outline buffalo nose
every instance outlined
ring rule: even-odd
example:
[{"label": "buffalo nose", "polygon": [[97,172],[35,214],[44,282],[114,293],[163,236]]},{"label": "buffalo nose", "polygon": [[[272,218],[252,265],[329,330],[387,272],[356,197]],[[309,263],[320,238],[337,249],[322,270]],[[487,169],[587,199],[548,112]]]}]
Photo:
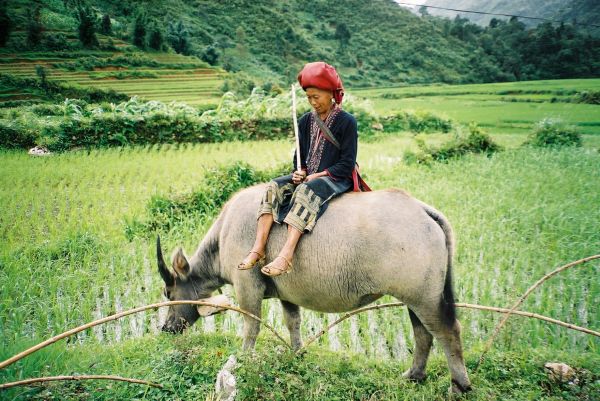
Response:
[{"label": "buffalo nose", "polygon": [[164,332],[172,334],[178,334],[182,332],[183,331],[182,329],[178,329],[174,327],[171,325],[166,324],[162,326],[161,330]]}]

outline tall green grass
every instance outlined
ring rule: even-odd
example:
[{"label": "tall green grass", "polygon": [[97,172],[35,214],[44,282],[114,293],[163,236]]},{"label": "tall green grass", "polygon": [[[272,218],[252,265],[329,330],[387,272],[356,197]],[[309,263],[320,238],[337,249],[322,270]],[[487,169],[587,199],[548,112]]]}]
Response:
[{"label": "tall green grass", "polygon": [[[161,299],[162,283],[155,269],[153,241],[137,237],[131,243],[125,236],[126,222],[144,215],[146,206],[153,195],[170,196],[190,194],[200,186],[209,168],[243,161],[258,170],[275,167],[291,159],[292,145],[286,141],[255,142],[130,148],[68,153],[45,158],[32,158],[17,152],[1,152],[0,197],[0,324],[0,359],[9,356],[11,351],[97,317]],[[444,212],[454,226],[458,243],[455,276],[458,301],[500,306],[510,305],[532,282],[560,264],[598,253],[600,210],[600,157],[594,149],[537,150],[528,148],[509,150],[488,157],[470,156],[444,164],[434,163],[430,167],[408,166],[401,159],[404,150],[413,145],[409,136],[388,138],[359,146],[359,159],[368,183],[375,188],[400,187]],[[598,274],[600,266],[596,261],[553,278],[527,300],[524,309],[593,328],[600,319]],[[407,357],[412,346],[410,324],[404,309],[388,309],[375,313],[364,314],[348,320],[320,343],[333,349],[350,348],[375,358]],[[598,339],[535,321],[514,318],[496,346],[502,349],[525,350],[530,348],[598,352]],[[156,332],[160,314],[149,312],[78,336],[75,342],[111,342]],[[470,348],[486,338],[499,316],[475,311],[461,310],[465,343]],[[162,239],[166,249],[181,245],[191,254],[210,225],[192,221],[179,231],[168,231]],[[230,314],[200,321],[192,331],[240,333],[242,318]],[[302,330],[305,336],[317,332],[334,317],[305,311]],[[280,330],[285,332],[279,305],[274,301],[264,302],[264,316]]]}]

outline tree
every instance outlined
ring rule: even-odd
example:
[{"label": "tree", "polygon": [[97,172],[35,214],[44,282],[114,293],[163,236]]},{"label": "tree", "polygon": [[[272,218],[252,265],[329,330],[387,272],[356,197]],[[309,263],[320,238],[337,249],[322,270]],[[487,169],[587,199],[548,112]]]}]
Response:
[{"label": "tree", "polygon": [[36,65],[35,68],[36,74],[40,80],[40,84],[42,87],[46,87],[48,85],[46,69],[42,66],[40,65]]},{"label": "tree", "polygon": [[429,14],[426,6],[421,6],[418,11],[422,18],[423,17],[429,16]]},{"label": "tree", "polygon": [[164,35],[162,31],[156,23],[153,23],[151,26],[149,38],[148,43],[150,48],[151,48],[155,50],[160,50],[163,48],[164,40]]},{"label": "tree", "polygon": [[201,54],[201,59],[211,65],[216,65],[219,57],[220,55],[215,45],[214,44],[206,47],[202,55]]},{"label": "tree", "polygon": [[41,42],[43,36],[43,32],[44,28],[41,22],[41,8],[39,5],[34,8],[33,12],[30,11],[28,15],[27,38],[27,43],[30,47],[34,47],[38,46]]},{"label": "tree", "polygon": [[339,40],[340,45],[340,49],[343,51],[345,50],[350,40],[351,36],[351,34],[345,23],[341,23],[337,25],[336,30],[334,36],[335,39]]},{"label": "tree", "polygon": [[101,27],[100,32],[105,35],[111,35],[112,33],[112,23],[109,15],[108,14],[104,14],[101,23]]},{"label": "tree", "polygon": [[7,12],[7,5],[5,0],[1,0],[0,3],[0,47],[4,47],[8,41],[11,32],[14,26],[12,21],[9,16]]},{"label": "tree", "polygon": [[79,39],[83,46],[89,48],[98,46],[98,40],[95,32],[96,30],[94,22],[94,18],[92,13],[88,6],[79,6],[77,15],[79,22],[78,31],[79,35]]},{"label": "tree", "polygon": [[146,37],[147,29],[146,31],[147,19],[146,14],[142,12],[139,12],[136,17],[134,22],[133,33],[133,44],[138,47],[142,49],[146,47]]},{"label": "tree", "polygon": [[183,54],[189,54],[189,49],[190,45],[189,40],[189,33],[182,22],[180,21],[176,24],[169,24],[168,40],[173,49],[178,53]]}]

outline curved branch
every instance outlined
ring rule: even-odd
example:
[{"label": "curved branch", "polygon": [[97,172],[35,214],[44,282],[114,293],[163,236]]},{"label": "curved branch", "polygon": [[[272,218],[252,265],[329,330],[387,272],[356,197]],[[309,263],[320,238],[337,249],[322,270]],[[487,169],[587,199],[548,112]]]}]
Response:
[{"label": "curved branch", "polygon": [[530,293],[538,287],[544,282],[555,275],[574,266],[580,265],[589,261],[600,258],[600,254],[574,261],[562,266],[545,275],[535,283],[515,302],[506,315],[496,327],[491,337],[487,342],[481,355],[477,366],[475,370],[481,365],[484,359],[485,355],[489,350],[498,334],[509,318],[524,301],[528,297]]},{"label": "curved branch", "polygon": [[[595,331],[587,328],[575,325],[534,313],[525,311],[512,311],[508,309],[495,307],[463,303],[455,303],[456,307],[489,311],[507,314],[511,313],[520,316],[538,319],[544,321],[588,334],[600,337],[600,332]],[[374,310],[391,307],[404,306],[405,304],[401,302],[394,302],[396,303],[391,303],[375,305],[364,307],[348,313],[339,318],[335,321],[309,339],[301,348],[296,351],[296,355],[304,352],[307,347],[338,324],[354,315],[369,310]]]},{"label": "curved branch", "polygon": [[274,328],[255,315],[236,307],[231,306],[227,306],[201,301],[168,301],[139,307],[138,307],[103,318],[94,321],[69,330],[44,341],[0,363],[0,370],[27,356],[39,350],[60,340],[92,327],[130,315],[150,309],[155,309],[161,307],[186,304],[203,305],[232,310],[245,315],[259,322],[275,334],[277,338],[290,348],[288,344]]},{"label": "curved branch", "polygon": [[595,331],[587,328],[564,322],[559,320],[534,313],[525,311],[512,311],[508,309],[495,307],[486,306],[471,304],[462,303],[458,303],[454,306],[459,307],[474,309],[497,312],[506,314],[511,313],[520,316],[533,318],[537,319],[558,325],[574,330],[586,333],[592,335],[600,337],[600,332]]},{"label": "curved branch", "polygon": [[19,381],[0,384],[0,390],[4,390],[18,386],[22,386],[45,382],[56,381],[61,381],[72,380],[76,381],[83,380],[106,380],[127,382],[136,384],[140,384],[162,389],[164,387],[160,384],[138,379],[130,378],[126,378],[118,376],[106,375],[80,375],[76,376],[62,376],[42,377],[23,380]]}]

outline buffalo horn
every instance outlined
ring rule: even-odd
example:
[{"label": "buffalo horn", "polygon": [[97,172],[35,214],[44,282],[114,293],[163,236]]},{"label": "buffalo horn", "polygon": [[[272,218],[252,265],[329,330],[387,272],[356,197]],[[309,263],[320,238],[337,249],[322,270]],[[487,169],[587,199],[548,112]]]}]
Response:
[{"label": "buffalo horn", "polygon": [[174,283],[174,278],[172,274],[167,267],[166,263],[165,263],[161,248],[160,239],[157,235],[157,255],[158,269],[161,276],[167,286],[172,286]]}]

